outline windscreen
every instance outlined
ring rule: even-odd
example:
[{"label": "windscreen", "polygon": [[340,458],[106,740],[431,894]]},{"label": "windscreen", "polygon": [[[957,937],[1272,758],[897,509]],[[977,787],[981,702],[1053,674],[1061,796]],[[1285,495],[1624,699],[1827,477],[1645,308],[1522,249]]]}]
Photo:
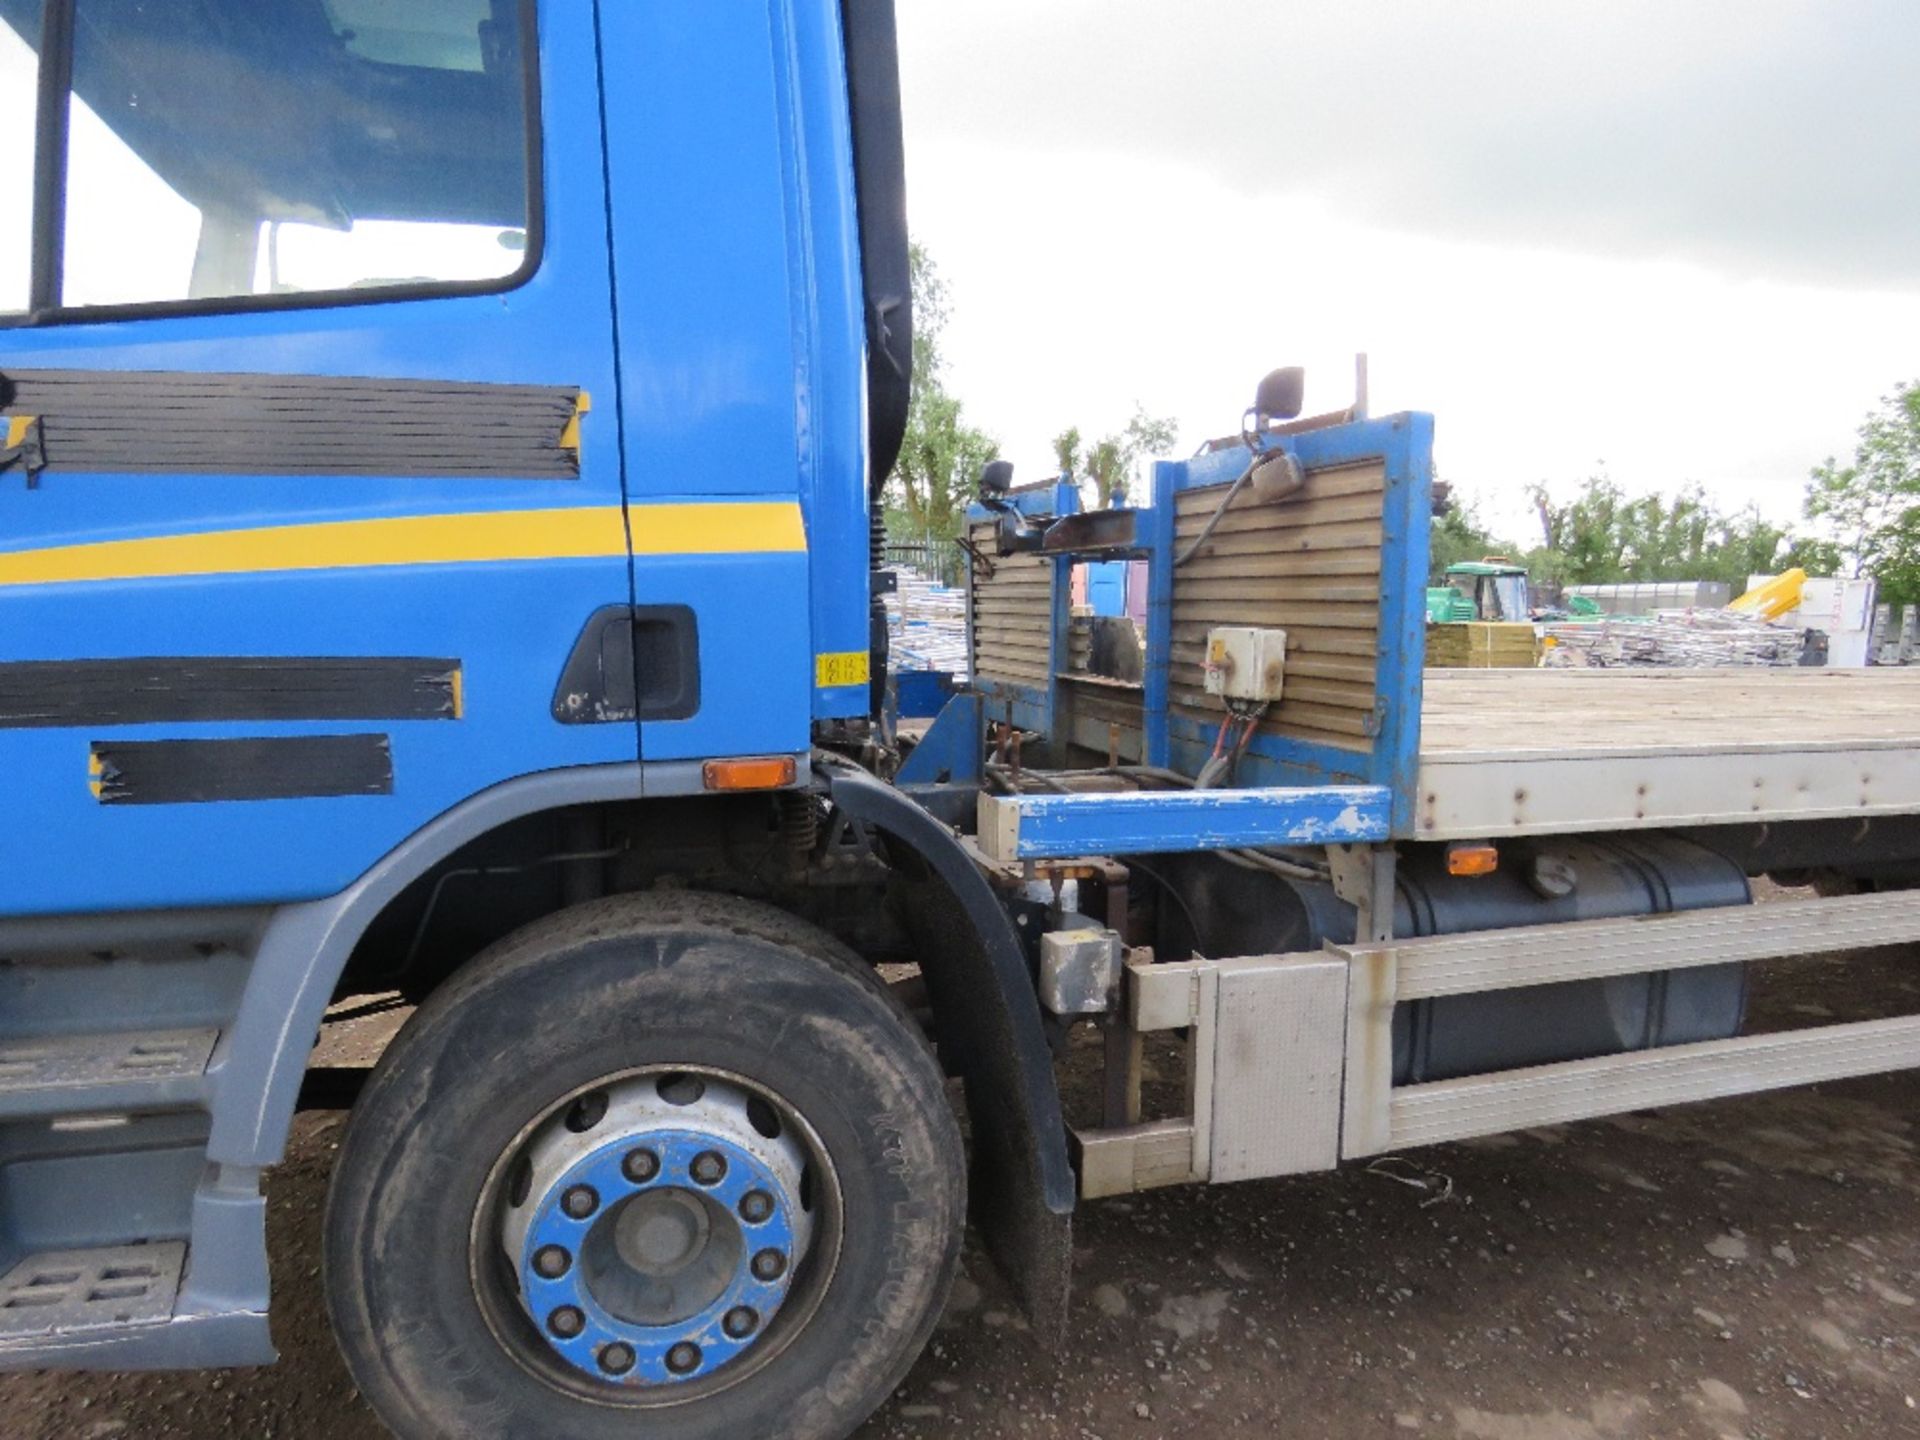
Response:
[{"label": "windscreen", "polygon": [[1500,615],[1486,618],[1514,622],[1524,622],[1530,618],[1530,602],[1526,577],[1519,575],[1493,576],[1492,584],[1500,610]]}]

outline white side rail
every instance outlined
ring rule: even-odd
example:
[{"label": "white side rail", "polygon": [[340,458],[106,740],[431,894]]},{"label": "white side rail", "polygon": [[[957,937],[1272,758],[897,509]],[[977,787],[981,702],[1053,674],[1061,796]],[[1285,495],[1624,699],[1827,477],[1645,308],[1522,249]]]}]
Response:
[{"label": "white side rail", "polygon": [[1393,1085],[1392,1018],[1395,1005],[1414,1000],[1597,978],[1838,952],[1920,941],[1920,891],[1778,903],[1393,942],[1335,950],[1349,965],[1348,1039],[1342,1154],[1348,1160],[1423,1144],[1920,1066],[1920,1017],[1847,1024],[1657,1049],[1412,1086]]},{"label": "white side rail", "polygon": [[1181,1030],[1188,1039],[1187,1116],[1077,1135],[1084,1195],[1090,1198],[1182,1183],[1214,1183],[1308,1172],[1407,1148],[1631,1111],[1920,1067],[1920,1015],[1842,1024],[1641,1051],[1416,1085],[1394,1085],[1392,1021],[1396,1006],[1412,1001],[1626,975],[1920,943],[1920,891],[1780,903],[1328,948],[1327,952],[1165,964],[1135,960],[1127,966],[1127,1024],[1136,1035]]}]

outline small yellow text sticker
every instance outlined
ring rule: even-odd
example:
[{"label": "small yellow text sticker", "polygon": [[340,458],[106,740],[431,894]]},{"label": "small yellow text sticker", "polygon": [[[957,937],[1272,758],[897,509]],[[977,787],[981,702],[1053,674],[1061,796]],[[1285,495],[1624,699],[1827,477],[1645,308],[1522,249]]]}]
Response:
[{"label": "small yellow text sticker", "polygon": [[816,655],[816,687],[821,689],[870,684],[870,655],[866,652],[842,652]]}]

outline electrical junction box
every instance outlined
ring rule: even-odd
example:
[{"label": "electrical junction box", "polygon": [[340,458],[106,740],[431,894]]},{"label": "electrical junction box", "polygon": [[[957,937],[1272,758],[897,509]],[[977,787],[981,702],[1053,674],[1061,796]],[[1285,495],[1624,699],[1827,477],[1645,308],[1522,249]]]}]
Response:
[{"label": "electrical junction box", "polygon": [[1048,932],[1041,937],[1040,996],[1043,1008],[1058,1016],[1094,1015],[1108,1011],[1120,985],[1123,959],[1121,938],[1116,932],[1102,928],[1077,928]]},{"label": "electrical junction box", "polygon": [[1229,701],[1276,703],[1282,698],[1287,634],[1282,630],[1241,627],[1222,627],[1209,631],[1204,668],[1205,693]]}]

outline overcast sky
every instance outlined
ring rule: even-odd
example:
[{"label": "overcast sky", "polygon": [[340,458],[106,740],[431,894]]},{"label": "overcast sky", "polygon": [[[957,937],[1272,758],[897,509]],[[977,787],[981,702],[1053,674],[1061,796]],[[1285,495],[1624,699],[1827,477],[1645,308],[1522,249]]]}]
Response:
[{"label": "overcast sky", "polygon": [[964,5],[907,0],[900,6],[913,224],[948,279],[954,312],[948,345],[954,389],[1030,480],[1050,467],[1048,439],[1070,422],[1094,432],[1122,424],[1136,401],[1179,420],[1183,447],[1234,429],[1261,373],[1285,362],[1310,365],[1310,407],[1334,408],[1351,396],[1353,351],[1371,353],[1374,409],[1434,412],[1440,470],[1516,539],[1526,523],[1521,487],[1543,479],[1565,491],[1601,467],[1630,489],[1669,491],[1698,480],[1728,504],[1753,499],[1779,519],[1796,515],[1808,468],[1849,443],[1876,398],[1920,372],[1920,11],[1917,0],[1477,1],[1422,5],[1371,0],[972,0]]}]

